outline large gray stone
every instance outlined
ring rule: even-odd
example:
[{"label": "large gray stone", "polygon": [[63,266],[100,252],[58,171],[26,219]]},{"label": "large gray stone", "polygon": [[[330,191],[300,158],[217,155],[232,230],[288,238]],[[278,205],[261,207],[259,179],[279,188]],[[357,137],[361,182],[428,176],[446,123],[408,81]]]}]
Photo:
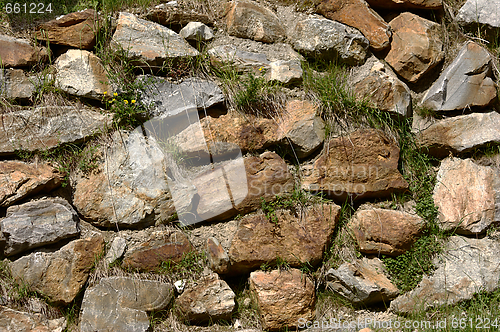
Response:
[{"label": "large gray stone", "polygon": [[129,13],[120,12],[115,33],[111,39],[115,47],[120,47],[125,51],[125,55],[134,65],[147,68],[154,67],[161,67],[165,61],[179,58],[196,56],[200,53],[188,44],[183,38],[173,31],[159,24],[138,18],[134,15]]},{"label": "large gray stone", "polygon": [[500,28],[500,0],[468,0],[460,9],[455,19],[460,23],[465,24],[470,24],[477,23],[485,25],[491,28]]},{"label": "large gray stone", "polygon": [[0,230],[7,239],[7,244],[5,248],[5,255],[9,256],[17,254],[31,249],[58,242],[62,240],[76,236],[80,233],[77,214],[68,202],[60,198],[48,198],[19,205],[8,207],[6,218],[0,221]]},{"label": "large gray stone", "polygon": [[240,50],[232,45],[221,45],[209,49],[208,52],[212,59],[212,63],[216,65],[228,65],[232,66],[239,71],[252,71],[257,72],[261,68],[269,69],[270,62],[265,54]]},{"label": "large gray stone", "polygon": [[436,184],[433,195],[434,202],[438,209],[439,213],[439,225],[445,230],[453,230],[457,233],[469,235],[483,233],[491,224],[500,222],[500,174],[495,168],[477,165],[470,159],[463,160],[458,158],[447,158],[442,161],[436,180]]},{"label": "large gray stone", "polygon": [[20,284],[23,283],[28,286],[32,290],[44,295],[50,302],[59,305],[67,305],[73,301],[84,285],[88,278],[91,268],[104,247],[103,237],[99,235],[95,235],[90,238],[76,240],[71,242],[54,252],[47,252],[41,251],[32,253],[28,256],[24,256],[8,265],[16,282]]},{"label": "large gray stone", "polygon": [[0,71],[0,96],[9,99],[30,99],[35,91],[35,87],[36,77],[28,77],[22,69],[5,69]]},{"label": "large gray stone", "polygon": [[369,259],[365,257],[362,259],[358,259],[350,263],[344,263],[337,269],[331,269],[326,273],[327,287],[345,298],[355,304],[360,304],[369,305],[379,302],[383,302],[387,303],[399,294],[397,287],[393,285],[386,275],[385,267],[383,263],[380,259],[376,258]]},{"label": "large gray stone", "polygon": [[424,277],[417,287],[413,290],[400,296],[391,302],[390,308],[399,313],[411,313],[442,305],[452,305],[461,301],[471,299],[477,292],[491,292],[499,289],[500,259],[500,245],[498,240],[489,238],[477,239],[456,236],[452,236],[445,247],[443,254],[436,258],[434,262],[439,268],[431,275]]},{"label": "large gray stone", "polygon": [[459,110],[476,106],[483,107],[488,105],[494,100],[497,95],[497,86],[491,77],[492,73],[492,57],[486,49],[473,42],[468,42],[460,51],[454,60],[428,90],[422,100],[421,106],[427,108],[438,111],[446,111]]},{"label": "large gray stone", "polygon": [[77,96],[100,100],[104,96],[104,92],[112,93],[113,89],[109,82],[105,69],[100,59],[92,53],[88,51],[71,49],[56,59],[55,66],[57,72],[55,80],[55,85],[64,91]]},{"label": "large gray stone", "polygon": [[141,82],[145,82],[146,87],[142,93],[142,103],[149,106],[151,116],[173,116],[187,110],[194,109],[204,110],[212,106],[224,102],[224,96],[218,85],[213,82],[196,78],[188,78],[179,84],[173,83],[163,78],[145,75],[138,78]]},{"label": "large gray stone", "polygon": [[357,30],[341,23],[327,19],[313,18],[308,18],[297,23],[294,32],[291,37],[294,49],[309,57],[328,59],[338,59],[343,62],[352,65],[358,65],[364,62],[366,58],[369,46],[368,40]]},{"label": "large gray stone", "polygon": [[150,331],[150,321],[146,311],[151,311],[164,309],[170,302],[173,295],[172,286],[163,282],[125,277],[110,277],[101,279],[98,285],[88,288],[85,292],[82,304],[82,308],[80,316],[80,332],[92,332],[96,331],[105,332],[117,331],[130,332]]},{"label": "large gray stone", "polygon": [[495,144],[500,143],[500,133],[498,129],[500,126],[500,114],[495,111],[487,113],[475,113],[442,119],[443,120],[427,121],[420,119],[420,121],[414,121],[413,131],[417,133],[417,143],[431,155],[441,158],[447,156],[450,152],[455,153],[463,153],[491,143]]},{"label": "large gray stone", "polygon": [[164,156],[162,150],[155,141],[146,139],[141,132],[135,131],[129,134],[122,132],[116,132],[113,136],[109,146],[104,148],[103,154],[106,158],[100,165],[97,171],[87,176],[80,176],[76,180],[73,203],[79,213],[93,224],[102,227],[112,227],[137,228],[149,226],[159,222],[168,220],[175,212],[168,185],[164,165]]},{"label": "large gray stone", "polygon": [[78,143],[86,138],[99,132],[111,124],[112,117],[107,114],[103,114],[83,106],[46,106],[42,107],[19,109],[15,109],[2,115],[3,124],[0,128],[0,155],[10,154],[14,154],[16,150],[25,150],[29,151],[42,150],[48,150],[64,143]]}]

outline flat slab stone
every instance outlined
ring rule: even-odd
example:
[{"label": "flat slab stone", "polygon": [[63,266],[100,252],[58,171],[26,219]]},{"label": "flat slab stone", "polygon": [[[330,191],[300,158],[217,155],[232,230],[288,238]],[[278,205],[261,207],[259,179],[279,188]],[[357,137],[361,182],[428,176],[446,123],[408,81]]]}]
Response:
[{"label": "flat slab stone", "polygon": [[484,107],[490,104],[497,96],[497,87],[491,76],[492,74],[492,57],[486,49],[473,42],[468,42],[462,48],[454,60],[443,72],[426,93],[422,99],[421,106],[437,111],[445,111],[460,110],[472,107]]},{"label": "flat slab stone", "polygon": [[36,77],[30,77],[21,69],[14,69],[10,68],[8,69],[0,70],[0,96],[9,99],[18,99],[25,100],[30,99],[35,91],[35,82],[37,81]]},{"label": "flat slab stone", "polygon": [[48,150],[64,143],[77,143],[99,132],[106,126],[111,125],[112,117],[82,106],[46,106],[41,107],[22,109],[15,109],[0,116],[3,126],[0,126],[0,155],[9,155],[14,154],[16,150],[25,150],[29,151],[44,150]]},{"label": "flat slab stone", "polygon": [[130,13],[120,12],[117,22],[116,30],[112,38],[113,44],[126,50],[127,57],[134,65],[145,68],[156,67],[160,67],[169,59],[198,56],[199,52],[188,44],[183,38],[173,31],[159,24],[149,21],[141,19]]},{"label": "flat slab stone", "polygon": [[31,249],[58,242],[65,239],[77,236],[80,232],[78,225],[79,218],[77,214],[68,202],[60,198],[50,198],[13,206],[7,209],[6,218],[0,221],[0,230],[7,240],[4,252],[6,256],[14,255]]},{"label": "flat slab stone", "polygon": [[500,0],[468,0],[460,9],[455,19],[460,23],[465,25],[470,24],[477,23],[485,25],[491,28],[500,28],[500,19],[499,12]]},{"label": "flat slab stone", "polygon": [[444,305],[452,305],[464,300],[471,299],[477,292],[492,292],[498,289],[500,285],[498,277],[500,273],[500,245],[498,240],[489,238],[477,239],[456,236],[452,236],[447,243],[443,254],[433,262],[439,267],[432,275],[424,277],[417,287],[413,290],[400,296],[391,302],[390,309],[398,313],[406,314]]},{"label": "flat slab stone", "polygon": [[145,332],[150,330],[150,320],[146,312],[161,310],[168,306],[173,296],[173,290],[171,285],[157,281],[125,277],[110,277],[101,279],[98,285],[86,289],[83,299],[79,326],[81,332],[110,331],[137,332]]}]

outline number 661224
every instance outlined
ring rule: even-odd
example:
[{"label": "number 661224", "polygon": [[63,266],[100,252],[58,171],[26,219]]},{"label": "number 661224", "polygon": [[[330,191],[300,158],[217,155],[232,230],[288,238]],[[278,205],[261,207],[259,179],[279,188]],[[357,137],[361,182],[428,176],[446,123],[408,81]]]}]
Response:
[{"label": "number 661224", "polygon": [[51,3],[46,4],[42,3],[7,3],[5,6],[5,12],[8,14],[18,14],[22,13],[27,14],[39,14],[52,13]]}]

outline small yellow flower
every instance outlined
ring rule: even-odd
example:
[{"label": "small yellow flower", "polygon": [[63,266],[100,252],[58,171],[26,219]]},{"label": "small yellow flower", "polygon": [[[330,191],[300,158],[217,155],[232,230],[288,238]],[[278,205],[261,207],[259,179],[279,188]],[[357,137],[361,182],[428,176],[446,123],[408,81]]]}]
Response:
[{"label": "small yellow flower", "polygon": [[113,96],[117,97],[115,96],[119,95],[115,92],[113,94]]},{"label": "small yellow flower", "polygon": [[259,71],[262,71],[263,69],[263,67],[261,67],[260,66]]},{"label": "small yellow flower", "polygon": [[128,104],[128,100],[124,100],[124,103],[127,104]]},{"label": "small yellow flower", "polygon": [[133,99],[132,101],[131,99],[131,103],[135,103],[137,101]]},{"label": "small yellow flower", "polygon": [[113,102],[115,101],[115,98],[114,98],[110,101]]},{"label": "small yellow flower", "polygon": [[106,95],[107,93],[107,91],[104,91],[103,94]]}]

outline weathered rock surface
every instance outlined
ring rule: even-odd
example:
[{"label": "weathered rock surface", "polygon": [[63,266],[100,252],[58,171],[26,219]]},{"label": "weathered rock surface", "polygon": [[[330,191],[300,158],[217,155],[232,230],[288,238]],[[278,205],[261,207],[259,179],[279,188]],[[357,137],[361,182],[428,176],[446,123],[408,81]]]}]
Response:
[{"label": "weathered rock surface", "polygon": [[95,45],[95,37],[99,29],[98,16],[96,12],[92,9],[87,9],[83,11],[71,13],[50,21],[44,23],[37,27],[36,30],[35,35],[38,40],[44,41],[48,41],[52,44],[57,45],[63,45],[87,50],[91,50]]},{"label": "weathered rock surface", "polygon": [[32,77],[28,77],[22,69],[13,69],[12,68],[8,69],[0,70],[0,97],[8,99],[30,99],[35,91],[35,86],[36,78]]},{"label": "weathered rock surface", "polygon": [[428,154],[441,158],[447,156],[450,152],[457,153],[463,153],[482,146],[492,143],[500,143],[500,133],[498,129],[500,125],[500,114],[495,111],[487,113],[475,113],[447,118],[427,123],[425,122],[415,123],[413,130],[417,133],[417,142]]},{"label": "weathered rock surface", "polygon": [[500,18],[498,15],[498,7],[500,3],[498,0],[468,0],[460,9],[456,17],[456,20],[461,23],[467,25],[477,23],[484,25],[490,28],[500,28]]},{"label": "weathered rock surface", "polygon": [[445,111],[460,110],[465,108],[477,106],[482,107],[489,105],[497,95],[496,85],[491,77],[492,73],[492,58],[489,52],[479,45],[473,42],[468,42],[461,50],[454,60],[428,90],[422,100],[422,106],[437,111]]},{"label": "weathered rock surface", "polygon": [[23,312],[15,310],[2,306],[0,306],[0,330],[7,332],[61,332],[66,328],[67,322],[65,318],[54,319],[48,320],[40,314],[36,313]]},{"label": "weathered rock surface", "polygon": [[149,106],[151,116],[173,116],[187,110],[194,109],[204,110],[212,106],[224,102],[224,96],[218,85],[213,82],[196,78],[188,78],[179,84],[173,83],[163,78],[151,76],[146,76],[138,77],[141,81],[146,83],[146,87],[142,94],[142,103]]},{"label": "weathered rock surface", "polygon": [[292,85],[301,84],[303,77],[303,72],[300,60],[279,60],[269,63],[269,70],[266,72],[265,77],[268,81],[275,81],[283,83],[285,85]]},{"label": "weathered rock surface", "polygon": [[81,332],[92,332],[97,331],[108,332],[112,331],[135,332],[144,332],[150,330],[150,320],[146,312],[147,311],[161,310],[168,306],[173,296],[172,286],[163,282],[125,277],[110,277],[101,279],[98,285],[88,288],[85,292],[82,304],[79,327]]},{"label": "weathered rock surface", "polygon": [[145,68],[156,67],[161,67],[165,61],[172,59],[197,56],[199,52],[188,44],[183,38],[173,31],[163,26],[153,22],[141,19],[130,13],[120,12],[117,22],[117,27],[112,39],[115,47],[118,45],[126,51],[126,56],[134,65]]},{"label": "weathered rock surface", "polygon": [[251,273],[249,279],[250,289],[256,300],[261,314],[263,330],[277,330],[286,326],[292,328],[297,326],[300,318],[306,321],[312,321],[314,316],[315,294],[315,288],[314,283],[308,276],[303,274],[300,270],[294,269],[290,269],[285,271],[275,270],[270,272],[256,271]]},{"label": "weathered rock surface", "polygon": [[98,132],[111,123],[111,116],[97,112],[83,106],[46,106],[42,107],[19,109],[15,109],[2,115],[3,126],[0,126],[0,155],[10,154],[14,154],[16,150],[25,150],[29,151],[42,150],[47,150],[64,143],[77,143],[90,136]]},{"label": "weathered rock surface", "polygon": [[31,46],[28,40],[20,39],[5,35],[0,35],[0,57],[3,68],[16,67],[22,67],[31,66],[39,62],[44,63],[48,58],[48,54],[45,48]]},{"label": "weathered rock surface", "polygon": [[200,22],[189,22],[185,27],[181,29],[179,33],[183,38],[187,40],[198,41],[208,41],[214,38],[213,30],[206,25]]},{"label": "weathered rock surface", "polygon": [[321,262],[323,255],[333,233],[339,217],[340,207],[334,204],[311,207],[296,216],[292,212],[285,210],[279,210],[275,212],[275,220],[271,220],[263,213],[243,217],[238,225],[238,229],[232,240],[228,254],[231,262],[230,272],[240,274],[245,273],[257,268],[265,263],[273,265],[279,257],[293,267],[299,267],[306,262],[314,266]]},{"label": "weathered rock surface", "polygon": [[396,17],[389,23],[393,32],[392,37],[391,47],[385,59],[390,66],[401,76],[406,80],[412,83],[416,82],[441,62],[444,58],[443,44],[441,40],[441,29],[439,24],[423,18],[409,12],[405,12]]},{"label": "weathered rock surface", "polygon": [[62,240],[76,236],[80,233],[78,225],[78,216],[69,203],[63,199],[59,198],[49,198],[31,202],[20,205],[11,206],[7,210],[6,218],[0,221],[0,230],[7,240],[5,250],[5,255],[10,256],[35,248],[50,244],[56,243]]},{"label": "weathered rock surface", "polygon": [[36,194],[40,192],[48,192],[60,186],[62,179],[62,174],[56,169],[45,163],[30,164],[19,161],[4,161],[0,163],[0,207],[7,207],[28,196]]},{"label": "weathered rock surface", "polygon": [[483,233],[493,223],[500,222],[500,174],[494,168],[486,166],[480,166],[476,164],[470,159],[463,160],[458,158],[447,158],[442,161],[437,175],[436,184],[433,195],[434,202],[438,209],[440,226],[445,230],[453,230],[457,233],[470,235]]},{"label": "weathered rock surface", "polygon": [[202,14],[192,11],[186,11],[185,9],[175,6],[170,6],[166,4],[160,4],[150,11],[145,17],[149,20],[158,23],[164,26],[171,27],[175,27],[184,26],[192,22],[200,22],[211,26],[214,22],[206,15]]},{"label": "weathered rock surface", "polygon": [[229,34],[238,37],[251,39],[263,42],[270,43],[283,40],[285,37],[285,31],[278,18],[271,10],[253,1],[233,1],[230,5],[226,18],[227,30]]},{"label": "weathered rock surface", "polygon": [[337,198],[343,201],[348,196],[356,198],[380,197],[390,195],[391,193],[404,191],[408,188],[408,184],[399,172],[397,168],[399,156],[399,147],[381,131],[372,129],[360,129],[348,135],[332,139],[313,165],[304,165],[303,170],[303,189],[314,192],[321,191],[332,197]]},{"label": "weathered rock surface", "polygon": [[112,264],[123,256],[125,252],[126,246],[126,240],[120,237],[115,237],[112,242],[110,247],[108,250],[104,259],[108,267],[111,263]]},{"label": "weathered rock surface", "polygon": [[377,51],[387,48],[390,44],[391,31],[388,25],[376,12],[372,10],[364,0],[323,0],[317,8],[317,12],[329,19],[337,21],[357,29],[369,40],[371,48]]},{"label": "weathered rock surface", "polygon": [[344,263],[337,269],[331,269],[326,273],[327,287],[339,294],[354,304],[361,304],[368,305],[380,302],[388,303],[392,299],[396,298],[399,293],[397,287],[393,285],[386,275],[385,267],[381,259],[375,258],[370,259],[365,257],[362,259],[358,259],[350,263]]},{"label": "weathered rock surface", "polygon": [[176,299],[175,303],[178,314],[181,319],[190,322],[196,322],[200,323],[210,321],[210,322],[223,319],[230,320],[231,314],[235,307],[235,294],[224,280],[219,279],[218,274],[210,274],[197,281],[187,285],[182,294]]},{"label": "weathered rock surface", "polygon": [[125,254],[122,265],[122,267],[136,269],[140,271],[155,271],[163,261],[170,261],[177,264],[187,253],[193,251],[194,249],[186,236],[180,231],[158,231],[153,233],[149,239],[145,242],[129,249]]},{"label": "weathered rock surface", "polygon": [[55,62],[55,67],[57,71],[55,83],[57,87],[71,94],[83,97],[100,100],[104,96],[104,92],[107,91],[111,93],[113,89],[108,80],[105,69],[100,59],[91,52],[83,50],[68,50],[65,54],[61,55]]},{"label": "weathered rock surface", "polygon": [[321,58],[326,60],[337,59],[349,65],[358,65],[364,62],[367,55],[369,44],[368,40],[357,30],[341,23],[327,19],[309,18],[298,22],[291,37],[294,49],[308,57]]},{"label": "weathered rock surface", "polygon": [[230,261],[229,257],[226,251],[215,237],[211,237],[207,239],[206,246],[206,251],[211,270],[219,274],[223,274],[227,273],[229,267]]},{"label": "weathered rock surface", "polygon": [[90,238],[77,240],[71,242],[55,252],[34,252],[27,256],[24,256],[9,264],[13,276],[17,283],[23,282],[28,285],[31,289],[40,293],[47,297],[49,301],[57,304],[66,305],[73,301],[87,280],[91,267],[95,261],[95,257],[103,250],[104,244],[103,238],[98,234]]},{"label": "weathered rock surface", "polygon": [[93,224],[102,227],[139,228],[148,226],[168,220],[175,213],[175,209],[169,189],[164,166],[164,155],[157,143],[153,140],[146,140],[141,131],[135,131],[129,134],[122,132],[116,132],[112,137],[109,147],[103,147],[105,159],[99,166],[98,170],[87,176],[81,176],[76,179],[73,203],[80,214]]},{"label": "weathered rock surface", "polygon": [[424,220],[418,216],[400,211],[373,208],[375,209],[357,210],[349,225],[354,234],[361,252],[368,254],[384,254],[394,256],[399,255],[410,249],[421,233],[425,224]]},{"label": "weathered rock surface", "polygon": [[418,286],[413,290],[400,296],[391,302],[390,308],[399,313],[408,313],[442,305],[452,305],[460,301],[471,299],[473,295],[481,291],[492,292],[499,288],[500,258],[498,254],[500,247],[498,241],[490,238],[476,239],[457,236],[453,236],[449,240],[442,255],[435,260],[438,268],[431,276],[425,276]]},{"label": "weathered rock surface", "polygon": [[394,9],[398,10],[407,9],[417,9],[438,10],[442,8],[443,4],[442,0],[365,0],[369,5],[375,8],[386,9]]},{"label": "weathered rock surface", "polygon": [[397,77],[388,66],[381,62],[376,57],[371,56],[364,65],[353,69],[353,73],[350,78],[350,81],[353,85],[353,90],[359,98],[364,98],[381,110],[408,117],[412,115],[412,102],[409,88],[400,80]]},{"label": "weathered rock surface", "polygon": [[242,169],[240,160],[236,160],[227,164],[224,168],[225,175],[228,179],[231,197],[224,182],[215,185],[222,175],[221,169],[200,175],[193,182],[200,197],[197,213],[201,220],[208,220],[215,218],[222,220],[238,214],[244,214],[255,210],[261,206],[261,200],[272,201],[276,195],[282,195],[293,190],[293,179],[284,160],[273,152],[265,152],[259,156],[246,157],[243,161],[246,174],[246,182],[241,173]]}]

